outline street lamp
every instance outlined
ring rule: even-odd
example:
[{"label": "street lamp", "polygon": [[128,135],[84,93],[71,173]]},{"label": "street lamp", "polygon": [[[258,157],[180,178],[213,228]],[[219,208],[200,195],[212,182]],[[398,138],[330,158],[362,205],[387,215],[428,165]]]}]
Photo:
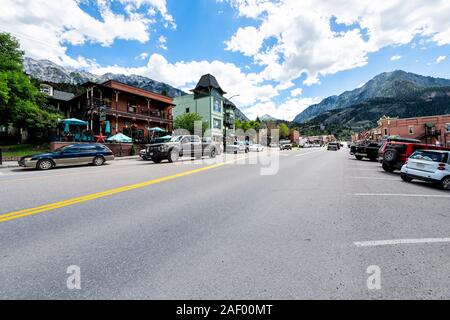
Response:
[{"label": "street lamp", "polygon": [[[228,115],[226,111],[226,108],[224,108],[224,125],[225,123],[224,130],[224,135],[223,139],[224,149],[224,153],[226,153],[227,141],[227,135],[228,119]],[[231,102],[232,99],[240,96],[240,94],[236,94],[229,98],[226,99]]]}]

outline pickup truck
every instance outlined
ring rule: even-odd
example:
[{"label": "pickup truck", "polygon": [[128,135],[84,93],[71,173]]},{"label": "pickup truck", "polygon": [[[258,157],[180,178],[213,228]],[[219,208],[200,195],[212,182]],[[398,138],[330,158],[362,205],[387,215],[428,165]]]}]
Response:
[{"label": "pickup truck", "polygon": [[286,140],[282,140],[281,142],[280,140],[280,149],[281,151],[286,150],[292,150],[293,148],[293,143],[292,145],[291,141]]},{"label": "pickup truck", "polygon": [[377,142],[366,142],[361,144],[357,145],[351,147],[351,154],[355,156],[355,158],[359,160],[364,160],[362,159],[367,158],[372,161],[376,161],[378,157],[378,152],[381,146],[381,144]]},{"label": "pickup truck", "polygon": [[220,148],[218,144],[211,142],[203,142],[199,136],[192,135],[181,135],[172,137],[169,141],[147,145],[146,150],[146,158],[156,163],[159,163],[163,160],[167,160],[171,163],[178,161],[180,157],[187,156],[192,158],[201,159],[204,155],[214,159],[220,152]]}]

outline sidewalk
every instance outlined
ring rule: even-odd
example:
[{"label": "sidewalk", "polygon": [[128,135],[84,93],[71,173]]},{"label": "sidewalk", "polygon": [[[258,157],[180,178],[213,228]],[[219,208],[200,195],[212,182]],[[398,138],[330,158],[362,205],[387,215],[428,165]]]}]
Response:
[{"label": "sidewalk", "polygon": [[16,161],[3,161],[2,165],[0,165],[0,169],[6,168],[10,168],[19,167],[18,162]]}]

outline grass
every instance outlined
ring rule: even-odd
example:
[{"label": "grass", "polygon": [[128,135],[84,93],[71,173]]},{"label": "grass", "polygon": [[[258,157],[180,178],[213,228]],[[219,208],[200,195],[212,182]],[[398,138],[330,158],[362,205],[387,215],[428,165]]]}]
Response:
[{"label": "grass", "polygon": [[19,158],[23,156],[39,153],[49,152],[49,146],[47,145],[27,145],[23,144],[25,145],[18,145],[0,146],[0,149],[2,149],[2,152],[3,158]]}]

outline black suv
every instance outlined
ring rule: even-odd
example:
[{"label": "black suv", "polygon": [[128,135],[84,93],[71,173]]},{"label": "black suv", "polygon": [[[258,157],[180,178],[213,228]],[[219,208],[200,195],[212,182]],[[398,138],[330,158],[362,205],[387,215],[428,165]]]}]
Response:
[{"label": "black suv", "polygon": [[381,148],[381,143],[377,142],[368,141],[358,145],[352,146],[351,150],[351,154],[355,156],[355,158],[359,160],[363,160],[365,158],[369,159],[372,161],[377,161],[379,149]]}]

